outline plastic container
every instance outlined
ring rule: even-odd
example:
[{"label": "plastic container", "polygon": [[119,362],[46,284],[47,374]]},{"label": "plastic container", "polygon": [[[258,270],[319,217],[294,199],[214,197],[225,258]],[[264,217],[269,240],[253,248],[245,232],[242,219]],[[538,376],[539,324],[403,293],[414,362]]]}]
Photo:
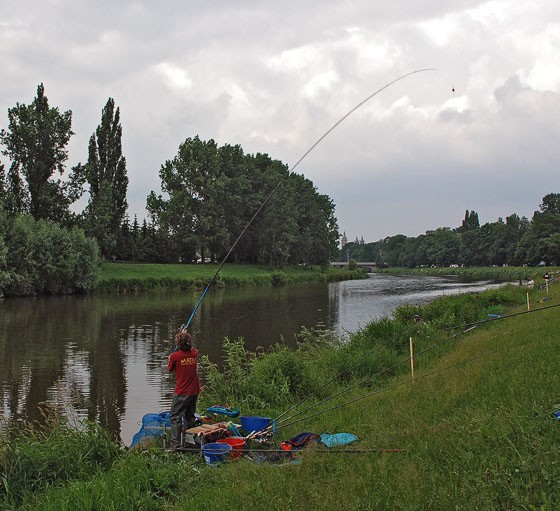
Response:
[{"label": "plastic container", "polygon": [[237,459],[241,456],[244,449],[246,445],[246,440],[242,437],[227,437],[216,441],[216,443],[225,444],[229,445],[233,448],[230,455],[231,459]]},{"label": "plastic container", "polygon": [[205,460],[208,465],[214,465],[227,460],[232,450],[232,446],[224,443],[216,443],[212,443],[206,444],[202,446],[202,452]]},{"label": "plastic container", "polygon": [[248,433],[251,433],[263,430],[264,429],[271,425],[273,426],[273,432],[275,429],[275,425],[274,421],[270,418],[266,417],[250,416],[241,416],[240,420],[242,428]]}]

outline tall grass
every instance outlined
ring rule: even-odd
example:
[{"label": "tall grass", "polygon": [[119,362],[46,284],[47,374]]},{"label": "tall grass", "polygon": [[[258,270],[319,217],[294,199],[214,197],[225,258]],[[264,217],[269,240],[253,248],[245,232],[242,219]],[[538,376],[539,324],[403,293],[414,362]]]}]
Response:
[{"label": "tall grass", "polygon": [[95,423],[87,424],[85,428],[78,429],[55,417],[50,416],[45,427],[39,429],[29,426],[21,431],[15,431],[0,437],[0,472],[2,476],[0,482],[0,509],[15,509],[32,494],[70,481],[86,479],[99,470],[108,469],[120,454],[120,449],[108,433]]}]

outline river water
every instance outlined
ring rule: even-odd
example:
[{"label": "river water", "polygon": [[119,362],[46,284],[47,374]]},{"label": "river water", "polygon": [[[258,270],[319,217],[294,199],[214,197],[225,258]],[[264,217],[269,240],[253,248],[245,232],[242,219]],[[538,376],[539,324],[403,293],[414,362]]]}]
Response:
[{"label": "river water", "polygon": [[[18,417],[39,420],[44,403],[72,417],[96,420],[129,444],[143,415],[169,409],[173,391],[173,380],[166,370],[167,357],[173,348],[172,337],[177,327],[186,321],[200,293],[194,292],[165,292],[119,295],[49,297],[8,299],[0,303],[0,415],[3,420]],[[214,362],[220,363],[223,337],[244,338],[246,348],[253,350],[280,342],[295,346],[295,336],[302,326],[330,329],[344,336],[381,317],[390,315],[397,306],[409,303],[424,303],[441,295],[480,291],[496,285],[486,282],[466,284],[449,278],[429,277],[401,277],[373,274],[366,280],[321,284],[274,287],[212,289],[206,296],[191,325],[195,345]]]}]

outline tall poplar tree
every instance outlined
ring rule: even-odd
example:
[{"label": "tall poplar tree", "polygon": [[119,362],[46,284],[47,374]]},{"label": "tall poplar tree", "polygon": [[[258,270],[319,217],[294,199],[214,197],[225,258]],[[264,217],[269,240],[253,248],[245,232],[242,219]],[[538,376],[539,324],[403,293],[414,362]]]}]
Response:
[{"label": "tall poplar tree", "polygon": [[89,201],[84,213],[84,217],[86,232],[97,240],[103,257],[110,258],[115,254],[115,249],[118,236],[128,206],[126,198],[128,183],[126,167],[126,160],[122,153],[122,128],[120,122],[120,109],[116,107],[113,99],[109,98],[102,112],[101,124],[97,128],[90,138],[87,165],[76,167],[75,172],[79,173],[89,186]]},{"label": "tall poplar tree", "polygon": [[71,196],[68,192],[68,185],[59,180],[51,179],[55,172],[63,175],[68,154],[65,148],[72,134],[71,128],[72,114],[71,110],[61,113],[57,107],[50,107],[44,89],[42,82],[37,88],[37,94],[32,104],[28,105],[18,103],[8,111],[8,130],[0,130],[0,141],[6,148],[1,152],[10,159],[12,163],[8,172],[7,181],[10,209],[16,213],[31,213],[35,219],[48,219],[58,222],[63,222],[69,220],[69,206],[72,201]]}]

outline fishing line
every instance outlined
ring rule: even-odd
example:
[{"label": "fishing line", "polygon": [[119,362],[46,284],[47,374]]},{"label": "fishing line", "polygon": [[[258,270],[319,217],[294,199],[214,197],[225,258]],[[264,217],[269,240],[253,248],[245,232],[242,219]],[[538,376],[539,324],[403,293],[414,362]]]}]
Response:
[{"label": "fishing line", "polygon": [[371,94],[348,112],[342,117],[332,126],[304,153],[288,172],[269,193],[250,219],[236,239],[221,262],[214,274],[195,305],[191,314],[187,321],[181,328],[187,329],[209,289],[214,282],[225,263],[243,236],[264,207],[284,182],[315,147],[329,134],[349,116],[372,98],[395,83],[407,77],[417,73],[428,71],[435,71],[435,68],[425,68],[413,71],[403,75],[391,81]]}]

